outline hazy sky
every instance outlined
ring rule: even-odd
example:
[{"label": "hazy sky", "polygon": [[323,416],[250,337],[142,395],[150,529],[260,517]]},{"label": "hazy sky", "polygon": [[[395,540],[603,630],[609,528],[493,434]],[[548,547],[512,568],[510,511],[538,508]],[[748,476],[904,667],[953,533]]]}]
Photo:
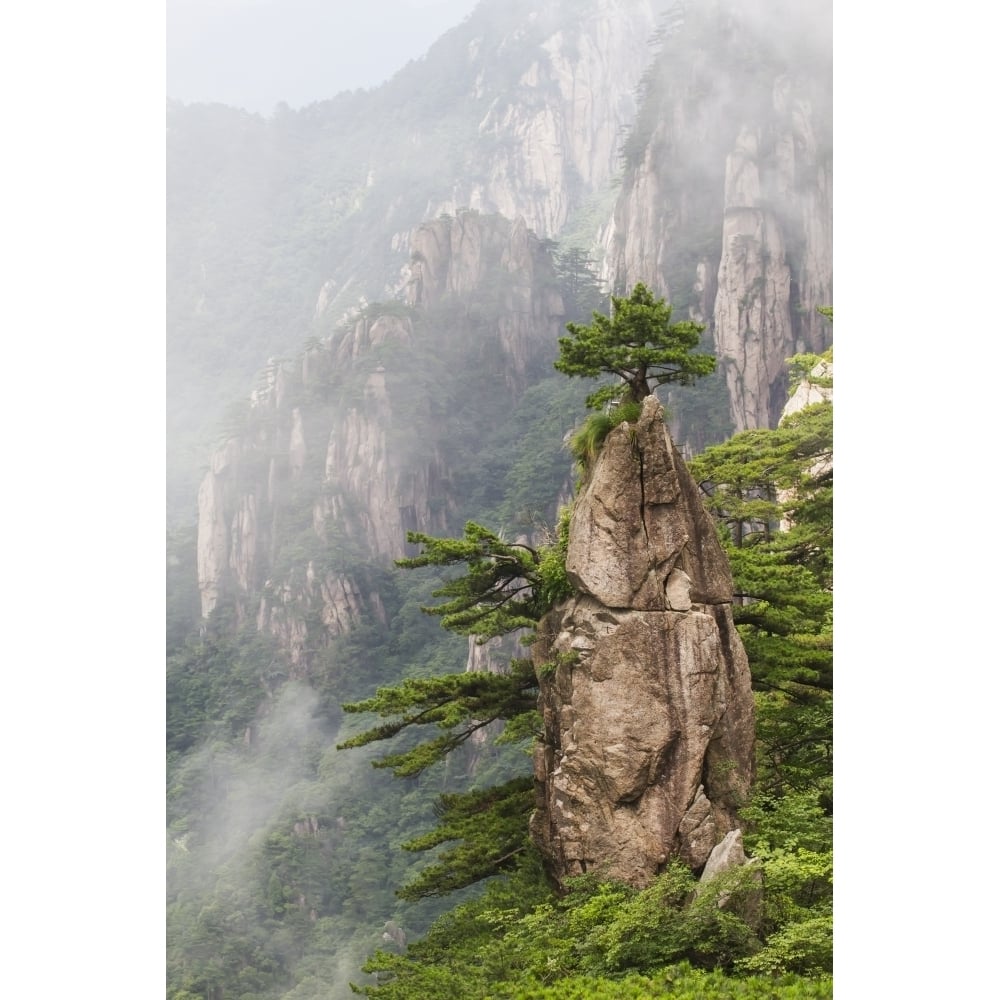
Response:
[{"label": "hazy sky", "polygon": [[188,102],[200,101],[219,102],[269,115],[280,100],[295,108],[334,96],[343,90],[372,87],[389,78],[410,60],[420,57],[440,35],[463,20],[479,0],[166,0],[166,96]]}]

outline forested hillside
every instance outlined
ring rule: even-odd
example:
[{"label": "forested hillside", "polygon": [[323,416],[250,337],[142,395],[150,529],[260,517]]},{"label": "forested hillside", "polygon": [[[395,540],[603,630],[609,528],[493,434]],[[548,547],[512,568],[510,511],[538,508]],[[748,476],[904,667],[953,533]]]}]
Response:
[{"label": "forested hillside", "polygon": [[[830,996],[832,902],[832,307],[829,10],[826,4],[487,1],[388,84],[264,119],[216,105],[168,107],[167,995],[170,1000],[306,1000],[352,996],[352,984],[376,997]],[[748,865],[696,893],[701,866],[669,863],[649,886],[585,876],[556,892],[528,832],[540,678],[523,642],[547,609],[570,593],[565,550],[571,505],[613,426],[637,421],[613,364],[589,373],[555,368],[566,333],[616,311],[638,285],[672,306],[678,378],[635,381],[663,400],[670,434],[688,463],[733,569],[733,618],[748,657],[756,705],[756,781],[739,814]],[[425,613],[461,585],[463,567],[504,595],[527,579],[532,602],[508,620]],[[813,386],[808,406],[784,405],[801,385]]]}]

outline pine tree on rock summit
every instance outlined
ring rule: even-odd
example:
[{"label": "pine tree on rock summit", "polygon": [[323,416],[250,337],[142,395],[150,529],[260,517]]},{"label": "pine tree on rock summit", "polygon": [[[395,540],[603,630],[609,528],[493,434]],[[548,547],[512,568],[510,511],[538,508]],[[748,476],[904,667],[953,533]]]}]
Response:
[{"label": "pine tree on rock summit", "polygon": [[697,378],[714,372],[717,359],[711,354],[692,353],[705,327],[692,321],[671,322],[672,306],[655,297],[643,283],[637,283],[629,297],[612,297],[611,316],[594,312],[591,325],[567,323],[570,336],[559,339],[560,355],[553,367],[569,376],[597,378],[603,374],[618,375],[626,385],[604,385],[587,398],[586,405],[592,409],[599,409],[620,396],[622,403],[639,403],[657,387],[665,383],[692,384]]}]

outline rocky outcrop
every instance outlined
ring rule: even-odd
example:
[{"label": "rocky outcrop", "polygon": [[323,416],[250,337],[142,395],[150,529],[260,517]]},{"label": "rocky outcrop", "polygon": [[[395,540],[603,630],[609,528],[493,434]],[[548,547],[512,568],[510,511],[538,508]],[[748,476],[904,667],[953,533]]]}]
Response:
[{"label": "rocky outcrop", "polygon": [[[802,378],[783,408],[781,416],[781,421],[808,406],[828,402],[832,404],[833,396],[833,365],[832,356],[820,360],[806,377]],[[808,469],[808,476],[816,480],[833,472],[833,457],[832,452],[816,459]],[[791,500],[794,495],[794,490],[778,490],[777,501],[783,504]],[[790,531],[793,522],[783,517],[779,521],[779,531]]]},{"label": "rocky outcrop", "polygon": [[832,381],[833,375],[833,360],[820,360],[812,369],[808,377],[801,379],[792,394],[788,399],[781,413],[782,420],[794,413],[799,411],[810,405],[818,403],[832,401],[833,395]]},{"label": "rocky outcrop", "polygon": [[531,654],[539,677],[544,736],[535,754],[536,806],[530,832],[557,882],[590,869],[637,886],[647,885],[674,856],[700,870],[725,835],[738,828],[737,811],[746,798],[752,780],[754,715],[748,663],[731,614],[732,581],[714,526],[664,426],[662,404],[648,396],[637,425],[621,424],[608,435],[591,475],[576,502],[570,528],[567,574],[578,593],[542,618]]},{"label": "rocky outcrop", "polygon": [[528,364],[546,335],[553,345],[562,331],[563,301],[554,283],[551,258],[538,238],[530,231],[523,216],[511,221],[499,215],[486,216],[466,209],[453,217],[445,217],[419,226],[411,239],[411,259],[404,274],[406,302],[415,307],[431,308],[446,300],[479,299],[479,308],[496,314],[496,333],[503,356],[510,362],[506,375],[510,390],[523,390]]},{"label": "rocky outcrop", "polygon": [[557,236],[584,199],[602,189],[617,172],[621,130],[628,125],[635,113],[635,89],[649,57],[648,40],[655,26],[655,4],[649,0],[577,0],[572,4],[548,4],[526,14],[513,31],[498,37],[485,28],[469,41],[469,66],[475,70],[474,98],[489,102],[478,126],[478,136],[450,198],[433,206],[433,211],[455,212],[460,206],[526,220],[527,226],[541,236]]},{"label": "rocky outcrop", "polygon": [[706,324],[726,381],[733,430],[776,426],[785,400],[785,358],[804,351],[821,352],[831,344],[829,327],[815,309],[832,303],[832,139],[827,56],[795,47],[794,39],[815,40],[829,11],[825,0],[807,0],[782,12],[786,24],[767,23],[762,12],[728,2],[691,9],[674,21],[661,53],[646,78],[643,106],[625,146],[627,169],[612,223],[605,235],[605,280],[621,291],[642,281],[678,307],[678,316]]},{"label": "rocky outcrop", "polygon": [[728,833],[713,849],[701,875],[700,883],[705,884],[719,874],[732,868],[744,865],[747,861],[742,842],[742,830],[736,829]]},{"label": "rocky outcrop", "polygon": [[463,429],[455,424],[449,377],[489,361],[489,376],[469,406],[508,409],[551,351],[562,328],[562,304],[546,249],[521,221],[466,212],[419,227],[411,241],[415,249],[408,278],[407,301],[368,305],[347,320],[332,338],[312,342],[295,361],[271,361],[258,383],[242,425],[216,452],[199,491],[198,572],[204,618],[227,600],[239,618],[278,638],[296,672],[308,674],[311,653],[366,621],[386,622],[386,613],[370,571],[409,554],[405,535],[412,530],[447,536],[454,528],[453,472],[445,455]]}]

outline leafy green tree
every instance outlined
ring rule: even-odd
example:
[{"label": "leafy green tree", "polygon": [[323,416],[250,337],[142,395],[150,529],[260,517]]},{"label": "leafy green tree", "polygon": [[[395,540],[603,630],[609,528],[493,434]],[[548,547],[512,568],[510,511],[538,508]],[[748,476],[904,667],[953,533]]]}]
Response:
[{"label": "leafy green tree", "polygon": [[666,383],[691,384],[698,378],[714,371],[716,362],[714,355],[693,353],[705,327],[691,321],[671,322],[672,307],[654,296],[644,284],[638,283],[628,297],[611,296],[612,309],[610,317],[594,311],[591,325],[567,323],[570,336],[559,339],[560,356],[554,364],[557,370],[570,376],[596,378],[602,375],[616,375],[625,383],[624,388],[617,384],[603,386],[587,397],[588,408],[599,409],[620,395],[623,402],[640,402],[657,387]]},{"label": "leafy green tree", "polygon": [[736,600],[734,615],[750,657],[757,686],[802,696],[832,689],[832,676],[833,412],[832,401],[806,407],[786,418],[776,430],[754,429],[737,434],[727,442],[709,449],[689,463],[690,471],[701,484],[707,506],[725,528],[722,536],[732,567]]},{"label": "leafy green tree", "polygon": [[[348,712],[376,711],[385,716],[398,716],[389,722],[338,745],[339,750],[393,737],[409,726],[437,725],[442,734],[420,742],[409,750],[388,754],[372,763],[377,767],[391,767],[397,776],[414,777],[443,760],[474,733],[497,721],[510,722],[515,733],[523,732],[525,721],[537,720],[537,683],[527,661],[514,661],[524,666],[508,675],[475,672],[425,679],[415,687],[411,680],[396,688],[381,689],[372,700],[343,706]],[[528,846],[527,821],[535,802],[531,775],[521,774],[503,783],[460,793],[443,793],[434,809],[439,822],[432,830],[401,845],[409,851],[425,851],[450,843],[432,864],[396,892],[401,899],[412,900],[444,895],[511,869]]]},{"label": "leafy green tree", "polygon": [[447,894],[497,874],[513,870],[529,847],[526,836],[527,823],[535,802],[532,776],[517,776],[503,784],[462,793],[441,795],[436,811],[440,822],[431,832],[404,843],[405,850],[424,851],[448,843],[453,844],[397,894],[402,898],[411,900]]}]

